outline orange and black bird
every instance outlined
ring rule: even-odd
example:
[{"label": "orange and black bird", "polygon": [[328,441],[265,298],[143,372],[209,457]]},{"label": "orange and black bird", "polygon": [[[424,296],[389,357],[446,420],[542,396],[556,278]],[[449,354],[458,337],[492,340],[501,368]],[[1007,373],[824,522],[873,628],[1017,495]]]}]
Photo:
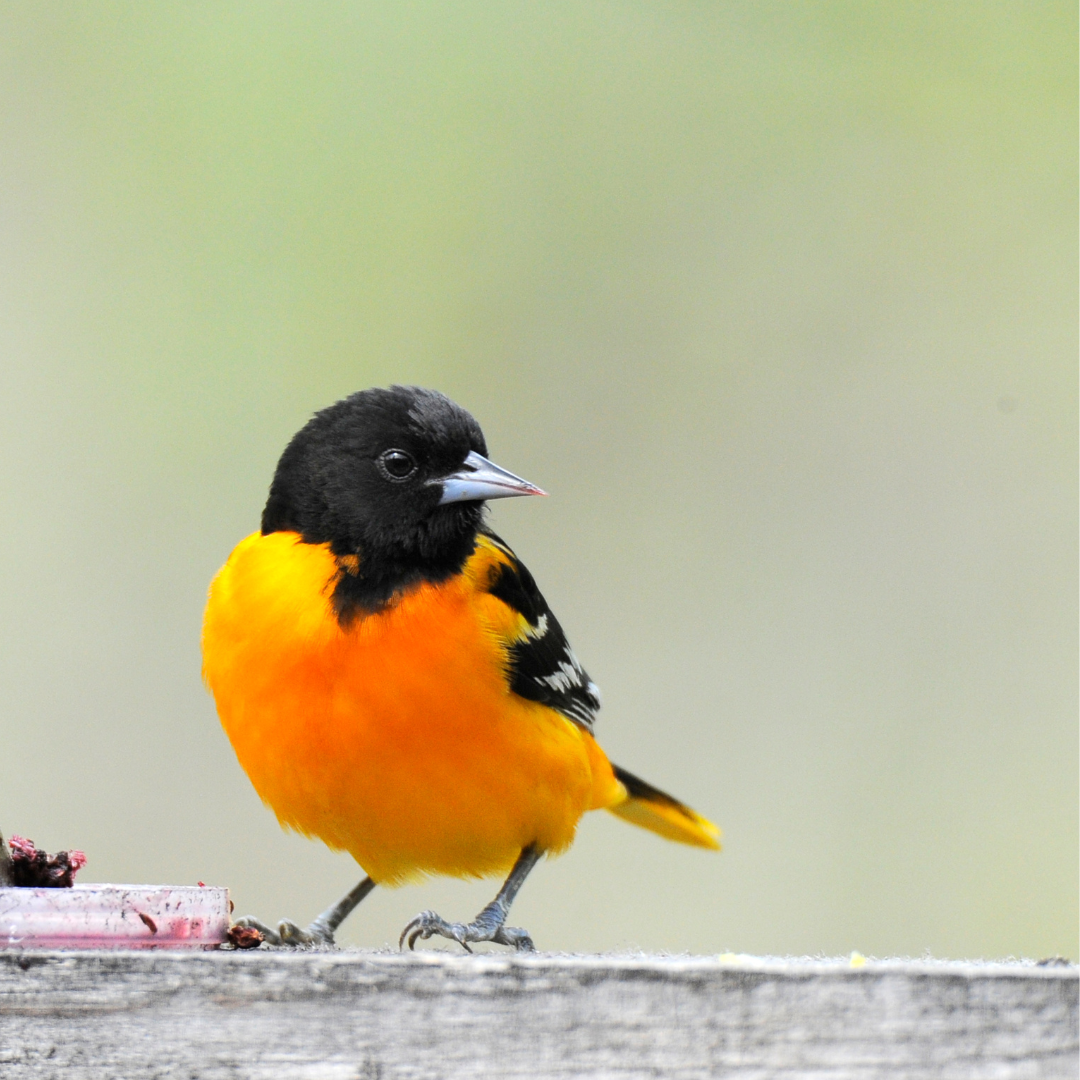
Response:
[{"label": "orange and black bird", "polygon": [[396,386],[358,392],[317,413],[293,438],[278,461],[259,531],[240,542],[211,584],[203,631],[204,675],[241,766],[282,824],[351,854],[368,876],[305,930],[286,920],[275,931],[254,919],[241,920],[278,944],[332,943],[335,929],[376,884],[394,886],[432,874],[475,877],[509,874],[495,899],[470,923],[452,923],[427,910],[404,927],[401,943],[442,935],[463,945],[486,940],[531,951],[528,932],[504,925],[515,894],[540,858],[569,848],[583,812],[603,808],[672,840],[718,850],[718,828],[679,801],[610,763],[592,735],[600,698],[526,567],[484,521],[486,500],[545,493],[489,461],[482,430],[470,414],[437,391]]}]

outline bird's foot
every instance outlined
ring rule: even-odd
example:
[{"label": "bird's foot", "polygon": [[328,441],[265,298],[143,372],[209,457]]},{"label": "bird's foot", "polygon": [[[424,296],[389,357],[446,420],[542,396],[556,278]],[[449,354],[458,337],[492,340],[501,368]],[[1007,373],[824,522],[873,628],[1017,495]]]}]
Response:
[{"label": "bird's foot", "polygon": [[292,947],[335,946],[333,933],[329,930],[317,919],[304,929],[290,920],[280,920],[276,931],[253,916],[245,916],[236,920],[234,925],[259,931],[263,936],[264,941],[270,945]]},{"label": "bird's foot", "polygon": [[399,938],[399,948],[403,948],[406,941],[410,950],[414,949],[417,940],[430,938],[437,935],[456,941],[467,951],[471,953],[470,943],[481,942],[491,942],[512,947],[520,952],[535,952],[535,947],[529,933],[524,929],[504,926],[503,921],[505,914],[489,905],[473,922],[466,924],[448,922],[433,911],[423,911],[407,924]]},{"label": "bird's foot", "polygon": [[375,882],[370,877],[366,877],[341,899],[314,919],[305,930],[289,920],[282,920],[275,931],[252,916],[241,917],[232,927],[241,931],[256,932],[263,939],[250,942],[235,940],[236,947],[249,948],[265,942],[275,946],[296,947],[336,947],[334,933],[344,920],[375,887]]}]

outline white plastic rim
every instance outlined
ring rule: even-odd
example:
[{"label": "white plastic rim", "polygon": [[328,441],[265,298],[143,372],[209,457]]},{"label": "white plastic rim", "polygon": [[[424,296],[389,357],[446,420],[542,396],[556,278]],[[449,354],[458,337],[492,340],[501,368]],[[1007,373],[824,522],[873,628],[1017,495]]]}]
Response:
[{"label": "white plastic rim", "polygon": [[0,888],[0,949],[213,949],[225,941],[230,922],[229,899],[227,888],[136,885],[91,884],[67,888]]}]

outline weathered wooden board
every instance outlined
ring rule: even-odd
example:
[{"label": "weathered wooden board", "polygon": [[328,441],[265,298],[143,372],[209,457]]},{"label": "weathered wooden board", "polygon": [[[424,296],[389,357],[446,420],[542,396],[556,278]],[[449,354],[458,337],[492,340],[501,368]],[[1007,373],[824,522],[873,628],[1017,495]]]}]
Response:
[{"label": "weathered wooden board", "polygon": [[11,953],[0,955],[0,1075],[4,1080],[118,1078],[365,1080],[548,1077],[654,1078],[761,1077],[869,1078],[873,1077],[998,1078],[1076,1077],[1078,1073],[1078,977],[1076,967],[885,961],[854,969],[845,962],[715,958],[407,955],[361,952],[258,952],[247,953]]}]

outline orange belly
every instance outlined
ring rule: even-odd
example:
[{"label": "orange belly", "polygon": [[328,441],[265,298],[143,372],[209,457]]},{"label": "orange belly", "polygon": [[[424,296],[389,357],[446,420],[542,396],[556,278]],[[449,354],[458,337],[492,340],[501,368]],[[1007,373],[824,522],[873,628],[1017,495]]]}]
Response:
[{"label": "orange belly", "polygon": [[482,539],[462,574],[438,586],[420,585],[383,613],[357,620],[343,631],[328,600],[339,569],[327,546],[303,544],[294,532],[250,536],[239,544],[211,585],[203,632],[204,674],[241,766],[283,824],[350,852],[374,881],[391,885],[429,873],[477,877],[505,871],[528,843],[556,853],[570,844],[582,812],[617,802],[624,795],[605,756],[588,733],[551,709],[511,694],[505,674],[506,644],[517,630],[515,613],[474,584],[499,553]]}]

